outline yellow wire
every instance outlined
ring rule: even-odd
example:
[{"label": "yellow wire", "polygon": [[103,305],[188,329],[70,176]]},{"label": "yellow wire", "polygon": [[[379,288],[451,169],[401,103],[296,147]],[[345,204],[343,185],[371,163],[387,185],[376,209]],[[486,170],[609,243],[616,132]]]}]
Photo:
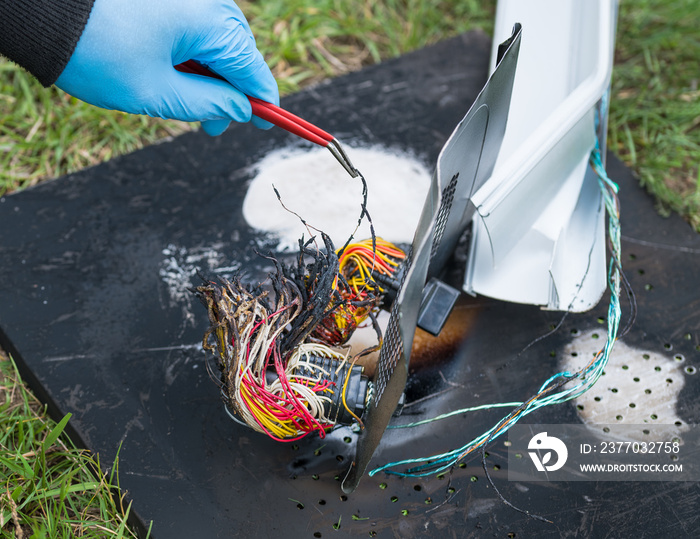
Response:
[{"label": "yellow wire", "polygon": [[[247,409],[260,423],[268,432],[279,438],[284,438],[298,434],[298,430],[290,420],[281,421],[265,408],[259,405],[254,395],[251,395],[249,388],[244,386],[241,390],[241,397],[248,405]],[[258,428],[261,426],[256,424]]]},{"label": "yellow wire", "polygon": [[344,382],[341,396],[343,405],[344,407],[352,417],[356,419],[362,430],[364,430],[364,425],[362,421],[348,406],[346,400],[346,396],[347,388],[351,373],[357,359],[357,356],[352,362],[345,378],[345,382]]},{"label": "yellow wire", "polygon": [[[339,263],[339,269],[341,273],[349,273],[354,274],[348,278],[348,283],[357,294],[361,288],[375,289],[370,283],[372,270],[388,276],[392,272],[381,265],[375,264],[376,260],[379,260],[390,266],[396,267],[400,264],[390,257],[387,251],[391,251],[395,253],[397,258],[403,258],[398,255],[403,252],[392,244],[380,238],[377,238],[376,248],[372,252],[372,258],[370,258],[368,253],[362,251],[354,252],[346,256],[341,256]],[[345,252],[360,247],[371,250],[373,246],[370,239],[347,246]],[[352,270],[348,271],[348,266],[352,266]],[[384,291],[380,286],[379,291]]]}]

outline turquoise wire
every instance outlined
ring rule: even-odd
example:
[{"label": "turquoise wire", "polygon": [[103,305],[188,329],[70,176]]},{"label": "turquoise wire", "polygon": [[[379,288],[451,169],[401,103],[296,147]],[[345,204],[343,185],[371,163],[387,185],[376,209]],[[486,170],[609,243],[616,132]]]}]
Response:
[{"label": "turquoise wire", "polygon": [[511,402],[505,403],[489,404],[466,408],[457,410],[437,416],[436,417],[412,423],[396,425],[391,425],[386,428],[390,429],[412,428],[414,427],[448,418],[453,416],[475,411],[505,407],[514,407],[521,406],[523,402]]},{"label": "turquoise wire", "polygon": [[[571,373],[567,371],[555,374],[545,381],[536,395],[539,395],[560,379],[581,380],[578,384],[553,394],[534,398],[522,409],[523,403],[502,403],[485,405],[459,410],[407,425],[400,425],[393,428],[408,428],[433,422],[466,412],[512,406],[518,406],[509,415],[505,416],[493,427],[461,447],[445,453],[435,455],[392,462],[369,471],[370,477],[381,471],[393,475],[418,477],[441,473],[448,470],[473,451],[488,441],[494,440],[504,433],[521,418],[543,407],[566,402],[578,397],[590,389],[602,375],[610,357],[616,339],[621,317],[620,289],[621,253],[619,210],[617,198],[619,187],[608,176],[603,165],[598,141],[591,153],[590,163],[598,178],[608,216],[608,233],[612,249],[607,278],[610,295],[607,322],[607,339],[602,351],[588,367],[576,373]],[[411,466],[402,472],[392,468]]]}]

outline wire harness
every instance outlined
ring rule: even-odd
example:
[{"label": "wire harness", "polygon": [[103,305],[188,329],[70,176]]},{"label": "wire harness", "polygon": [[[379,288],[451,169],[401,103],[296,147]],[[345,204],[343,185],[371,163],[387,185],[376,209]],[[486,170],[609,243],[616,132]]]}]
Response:
[{"label": "wire harness", "polygon": [[[324,249],[314,246],[315,238],[299,241],[299,253],[293,264],[284,264],[271,255],[265,257],[275,266],[265,282],[255,286],[244,285],[240,278],[205,282],[193,291],[208,310],[210,325],[203,338],[203,348],[216,353],[223,399],[230,415],[238,421],[278,441],[294,441],[314,431],[323,438],[327,430],[339,424],[361,423],[361,415],[366,405],[369,383],[355,363],[360,357],[378,349],[382,338],[375,316],[381,301],[382,290],[373,277],[377,273],[391,276],[404,256],[402,250],[379,238],[348,244],[336,252],[330,238],[321,232]],[[346,343],[356,329],[369,319],[377,335],[377,344],[351,357]]]}]

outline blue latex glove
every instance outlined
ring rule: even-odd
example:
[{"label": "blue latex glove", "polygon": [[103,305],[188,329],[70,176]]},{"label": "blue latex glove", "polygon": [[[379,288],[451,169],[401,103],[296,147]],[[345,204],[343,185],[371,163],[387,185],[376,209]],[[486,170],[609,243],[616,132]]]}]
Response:
[{"label": "blue latex glove", "polygon": [[[211,135],[221,134],[231,121],[246,122],[251,120],[251,107],[245,94],[278,104],[279,96],[276,82],[257,48],[249,25],[240,9],[230,0],[95,0],[88,22],[72,56],[56,83],[59,88],[84,101],[103,108],[185,121],[201,121],[205,131]],[[178,72],[172,67],[192,58],[227,79],[229,83],[211,78]],[[253,123],[259,127],[268,128],[272,125],[254,116]]]}]

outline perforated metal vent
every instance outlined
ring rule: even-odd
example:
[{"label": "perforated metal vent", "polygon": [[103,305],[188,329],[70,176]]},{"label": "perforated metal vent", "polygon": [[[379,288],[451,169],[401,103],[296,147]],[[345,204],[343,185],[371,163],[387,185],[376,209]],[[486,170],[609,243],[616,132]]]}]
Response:
[{"label": "perforated metal vent", "polygon": [[448,221],[454,198],[456,187],[458,182],[459,172],[452,177],[452,178],[449,184],[442,190],[442,199],[436,220],[432,247],[430,257],[432,261],[439,249],[446,226]]},{"label": "perforated metal vent", "polygon": [[[390,377],[396,366],[403,356],[404,352],[404,345],[399,328],[398,318],[399,316],[399,302],[395,301],[392,306],[390,317],[385,333],[378,364],[377,374],[375,382],[375,396],[374,405],[378,404],[382,396]],[[412,250],[408,251],[405,261],[406,267],[410,268],[412,261]],[[405,284],[406,276],[408,272],[404,272],[401,281],[398,294],[399,296]]]}]

